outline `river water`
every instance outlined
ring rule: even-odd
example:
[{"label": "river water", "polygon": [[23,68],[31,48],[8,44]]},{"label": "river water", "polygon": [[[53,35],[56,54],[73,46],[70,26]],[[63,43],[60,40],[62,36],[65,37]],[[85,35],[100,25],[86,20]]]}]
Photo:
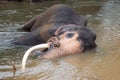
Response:
[{"label": "river water", "polygon": [[[0,80],[120,80],[120,28],[120,4],[119,0],[107,0],[109,1],[101,0],[102,1],[94,0],[85,0],[87,1],[80,0],[68,1],[63,0],[63,2],[53,1],[47,2],[49,1],[38,3],[33,3],[25,2],[21,3],[13,2],[0,2]],[[80,15],[85,15],[88,19],[88,27],[92,28],[96,33],[97,34],[97,38],[96,43],[97,43],[97,47],[95,50],[87,51],[81,54],[79,54],[68,56],[61,58],[49,60],[47,59],[36,59],[30,56],[27,62],[27,67],[24,73],[21,70],[21,63],[24,52],[31,46],[23,46],[11,45],[10,42],[15,38],[23,35],[27,33],[20,28],[24,25],[24,23],[36,15],[44,11],[49,7],[58,3],[65,3],[69,5],[75,9]],[[15,61],[15,65],[17,69],[17,70],[14,76],[13,72],[13,68],[11,62],[11,61]]]}]

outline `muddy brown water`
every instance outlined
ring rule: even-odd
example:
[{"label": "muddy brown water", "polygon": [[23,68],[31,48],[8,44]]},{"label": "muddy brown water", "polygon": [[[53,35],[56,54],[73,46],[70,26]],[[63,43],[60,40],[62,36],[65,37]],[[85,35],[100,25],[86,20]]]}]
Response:
[{"label": "muddy brown water", "polygon": [[[82,1],[84,0],[67,1],[63,0],[63,2],[54,1],[38,3],[32,3],[26,2],[22,3],[12,2],[6,3],[8,2],[0,2],[0,80],[120,80],[120,4],[119,0],[112,1],[112,0],[104,1],[106,0],[100,1],[96,0],[92,0]],[[47,59],[36,59],[30,56],[27,62],[27,67],[24,73],[21,70],[21,63],[24,52],[31,46],[20,46],[12,45],[11,46],[10,41],[17,37],[18,37],[23,35],[27,33],[25,32],[20,29],[24,24],[27,21],[36,15],[42,12],[52,5],[58,3],[64,3],[68,4],[75,9],[78,13],[87,17],[88,19],[88,27],[92,28],[96,33],[97,34],[97,38],[96,42],[98,46],[95,50],[87,51],[83,53],[75,55],[67,56],[62,58],[49,60]],[[11,64],[11,60],[15,61],[15,66],[16,64],[17,70],[14,77],[13,74],[13,69]]]}]

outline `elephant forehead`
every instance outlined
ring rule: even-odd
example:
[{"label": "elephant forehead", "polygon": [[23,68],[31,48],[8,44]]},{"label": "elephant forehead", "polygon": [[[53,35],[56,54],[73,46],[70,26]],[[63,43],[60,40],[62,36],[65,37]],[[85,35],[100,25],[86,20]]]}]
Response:
[{"label": "elephant forehead", "polygon": [[76,31],[80,29],[81,27],[82,26],[78,26],[73,24],[68,24],[70,25],[64,25],[60,27],[55,31],[55,35],[58,35],[66,31]]}]

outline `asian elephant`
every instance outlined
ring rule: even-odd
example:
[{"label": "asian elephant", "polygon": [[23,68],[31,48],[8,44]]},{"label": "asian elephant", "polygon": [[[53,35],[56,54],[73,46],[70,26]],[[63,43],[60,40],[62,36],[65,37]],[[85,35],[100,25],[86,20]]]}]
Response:
[{"label": "asian elephant", "polygon": [[[42,43],[46,43],[48,44],[48,48],[41,51],[43,52],[39,53],[45,58],[53,58],[60,57],[73,54],[80,53],[89,49],[92,49],[96,47],[96,43],[95,42],[96,38],[96,34],[90,29],[87,26],[87,21],[85,17],[81,16],[75,12],[72,8],[67,5],[63,4],[57,4],[47,9],[47,10],[36,16],[32,19],[27,22],[23,27],[24,30],[29,32],[25,35],[17,39],[15,39],[13,43],[19,45],[37,45]],[[40,47],[36,48],[39,49],[39,48]]]}]

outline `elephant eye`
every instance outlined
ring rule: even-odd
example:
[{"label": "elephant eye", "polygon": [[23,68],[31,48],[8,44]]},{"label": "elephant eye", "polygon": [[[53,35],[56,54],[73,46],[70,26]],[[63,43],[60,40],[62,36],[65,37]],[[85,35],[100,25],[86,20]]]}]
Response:
[{"label": "elephant eye", "polygon": [[67,33],[66,36],[68,38],[72,38],[74,35],[74,33]]}]

